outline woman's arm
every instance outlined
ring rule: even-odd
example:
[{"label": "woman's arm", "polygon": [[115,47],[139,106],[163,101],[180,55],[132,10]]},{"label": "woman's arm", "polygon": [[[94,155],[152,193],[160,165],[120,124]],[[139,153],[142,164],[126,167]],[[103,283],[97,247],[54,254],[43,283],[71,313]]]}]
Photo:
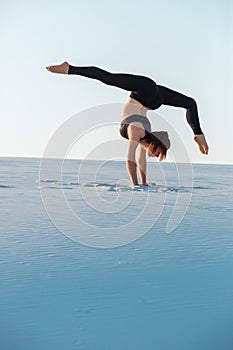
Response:
[{"label": "woman's arm", "polygon": [[[140,138],[144,136],[145,133],[143,129],[138,123],[134,123],[129,125],[127,130],[129,141],[128,151],[126,165],[127,163],[127,168],[130,178],[132,185],[138,185],[137,170],[137,166],[135,156],[137,147],[138,147],[139,142]],[[139,172],[140,174],[140,169]]]},{"label": "woman's arm", "polygon": [[141,145],[140,147],[138,159],[138,164],[139,168],[138,168],[141,181],[142,186],[147,184],[146,179],[146,167],[147,163],[146,158],[146,149],[144,149]]},{"label": "woman's arm", "polygon": [[129,175],[132,185],[138,185],[137,172],[137,166],[135,158],[136,149],[138,145],[138,142],[136,142],[133,140],[129,140],[128,152],[127,157],[126,164]]}]

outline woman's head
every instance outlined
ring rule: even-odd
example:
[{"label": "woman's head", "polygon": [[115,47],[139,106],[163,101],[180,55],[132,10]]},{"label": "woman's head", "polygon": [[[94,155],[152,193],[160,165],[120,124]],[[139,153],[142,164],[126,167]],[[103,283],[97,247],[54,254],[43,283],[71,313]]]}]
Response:
[{"label": "woman's head", "polygon": [[159,157],[160,162],[166,158],[167,151],[170,147],[170,141],[168,135],[169,134],[165,131],[156,131],[149,133],[147,140],[149,145],[148,146],[148,155],[153,157]]}]

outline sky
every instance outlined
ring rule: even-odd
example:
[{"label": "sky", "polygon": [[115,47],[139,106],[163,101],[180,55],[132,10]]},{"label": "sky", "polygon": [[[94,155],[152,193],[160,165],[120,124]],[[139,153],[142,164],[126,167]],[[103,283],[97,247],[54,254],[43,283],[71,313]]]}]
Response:
[{"label": "sky", "polygon": [[[70,64],[83,66],[94,65],[113,72],[121,72],[145,75],[150,77],[160,84],[194,97],[198,104],[201,124],[210,147],[209,156],[202,155],[193,140],[193,134],[185,118],[185,110],[163,106],[155,111],[150,111],[148,115],[154,130],[159,129],[163,118],[170,126],[172,136],[179,135],[192,163],[212,163],[233,164],[233,108],[232,104],[233,96],[233,5],[231,0],[219,0],[171,1],[161,0],[89,1],[70,0],[64,1],[32,1],[0,0],[0,43],[1,101],[0,156],[41,157],[52,135],[71,117],[80,114],[80,128],[85,129],[86,117],[82,118],[82,112],[91,109],[90,117],[97,106],[112,104],[123,104],[130,94],[126,91],[105,85],[95,80],[79,77],[56,75],[46,72],[45,66],[67,60]],[[86,139],[70,152],[73,158],[85,158],[84,148],[89,147],[91,151],[100,140],[99,131],[85,134]],[[105,134],[121,142],[123,158],[128,142],[120,137],[116,125],[112,129],[104,130],[102,135],[103,143]],[[109,148],[114,147],[114,142],[107,147],[109,157]],[[100,157],[105,158],[104,149]],[[170,139],[174,145],[176,140]],[[170,156],[167,161],[173,161]],[[101,124],[101,112],[99,118]],[[113,117],[109,116],[111,122]]]}]

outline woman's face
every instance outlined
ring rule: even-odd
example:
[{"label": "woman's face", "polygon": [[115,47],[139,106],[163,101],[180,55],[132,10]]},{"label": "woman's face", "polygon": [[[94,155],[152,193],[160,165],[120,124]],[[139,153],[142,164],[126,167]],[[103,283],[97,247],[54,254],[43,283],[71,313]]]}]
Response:
[{"label": "woman's face", "polygon": [[160,155],[160,153],[161,151],[159,146],[153,154],[149,149],[148,147],[148,156],[151,157],[159,157]]}]

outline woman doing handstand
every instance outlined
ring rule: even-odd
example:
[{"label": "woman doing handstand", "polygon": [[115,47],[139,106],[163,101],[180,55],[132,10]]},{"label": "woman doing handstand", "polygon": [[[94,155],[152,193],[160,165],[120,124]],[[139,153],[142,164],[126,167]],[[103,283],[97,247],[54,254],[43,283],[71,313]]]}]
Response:
[{"label": "woman doing handstand", "polygon": [[131,92],[130,96],[123,109],[120,131],[121,136],[129,140],[129,144],[127,158],[127,169],[133,186],[138,185],[137,170],[135,155],[137,146],[140,145],[138,161],[138,170],[142,185],[147,185],[146,178],[146,151],[148,156],[157,157],[161,160],[165,159],[167,151],[170,146],[170,142],[167,131],[151,131],[151,125],[146,115],[148,110],[154,110],[163,105],[186,108],[186,118],[194,133],[194,139],[199,146],[200,151],[204,154],[208,154],[208,146],[204,135],[200,126],[198,114],[197,105],[194,99],[163,86],[157,84],[150,78],[143,76],[121,73],[111,73],[94,66],[80,67],[73,66],[66,62],[61,63],[63,64],[45,67],[47,70],[54,73],[67,74],[74,74],[98,80],[108,85],[114,86]]}]

